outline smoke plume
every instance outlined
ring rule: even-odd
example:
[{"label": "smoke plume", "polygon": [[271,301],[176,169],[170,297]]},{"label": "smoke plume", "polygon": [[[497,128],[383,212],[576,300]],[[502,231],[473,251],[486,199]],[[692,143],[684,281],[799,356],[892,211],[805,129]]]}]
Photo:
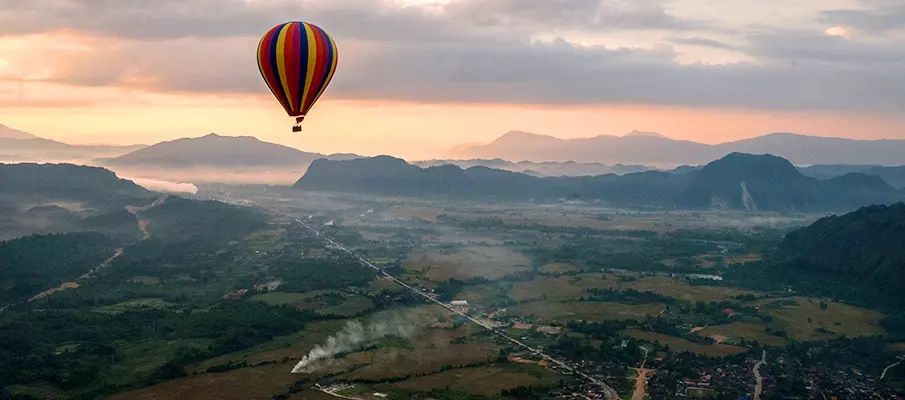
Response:
[{"label": "smoke plume", "polygon": [[323,344],[317,345],[292,369],[291,373],[311,373],[332,362],[335,356],[355,350],[381,339],[392,336],[409,337],[415,332],[415,324],[398,318],[384,319],[364,327],[358,320],[347,322],[343,330],[328,338]]},{"label": "smoke plume", "polygon": [[149,190],[161,192],[168,192],[189,193],[194,194],[198,192],[198,188],[194,184],[181,182],[180,183],[154,179],[144,178],[124,178],[132,181],[136,184]]}]

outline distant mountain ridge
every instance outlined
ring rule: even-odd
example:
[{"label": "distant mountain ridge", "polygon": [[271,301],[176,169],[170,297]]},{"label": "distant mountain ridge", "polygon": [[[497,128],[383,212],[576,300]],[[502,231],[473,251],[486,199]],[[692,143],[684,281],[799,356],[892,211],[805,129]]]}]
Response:
[{"label": "distant mountain ridge", "polygon": [[465,169],[475,166],[482,166],[515,172],[519,172],[534,176],[588,176],[608,174],[612,173],[619,175],[629,173],[653,170],[654,168],[641,165],[625,165],[621,164],[607,165],[596,163],[556,162],[534,162],[528,161],[512,162],[500,159],[487,160],[483,159],[461,160],[441,160],[433,159],[410,163],[423,168],[451,164]]},{"label": "distant mountain ridge", "polygon": [[316,159],[325,157],[339,159],[348,159],[358,157],[354,155],[340,154],[329,156],[323,154],[306,152],[289,147],[262,141],[251,136],[223,136],[212,133],[198,138],[184,138],[158,143],[118,157],[98,160],[102,165],[117,166],[139,166],[146,165],[165,168],[178,168],[198,166],[232,167],[243,166],[267,167],[265,166],[306,166]]},{"label": "distant mountain ridge", "polygon": [[145,147],[144,145],[115,146],[101,145],[72,145],[48,139],[41,138],[32,134],[11,128],[0,124],[0,150],[12,158],[25,160],[40,161],[83,160],[88,160],[100,157],[108,157],[121,155]]},{"label": "distant mountain ridge", "polygon": [[878,177],[860,174],[850,174],[826,180],[820,180],[804,176],[787,160],[775,156],[732,153],[703,167],[683,174],[655,171],[631,173],[620,176],[613,174],[577,177],[551,177],[541,178],[519,173],[478,166],[465,169],[450,165],[421,168],[392,157],[385,156],[344,161],[316,160],[294,186],[299,189],[362,193],[395,196],[490,198],[547,201],[564,198],[600,201],[617,206],[636,207],[655,207],[671,209],[705,209],[712,208],[789,211],[813,211],[846,210],[869,204],[882,204],[900,200],[904,195]]},{"label": "distant mountain ridge", "polygon": [[634,131],[623,136],[601,135],[589,138],[563,139],[520,131],[510,131],[490,143],[482,144],[460,145],[444,153],[443,157],[455,159],[501,159],[510,161],[555,162],[575,161],[581,163],[626,164],[639,164],[668,168],[684,165],[700,165],[733,152],[756,154],[772,154],[789,160],[796,165],[821,164],[861,164],[902,165],[905,161],[905,140],[860,140],[810,136],[788,133],[774,133],[754,138],[713,145],[681,140],[674,140],[658,133]]},{"label": "distant mountain ridge", "polygon": [[858,173],[878,176],[891,185],[898,188],[905,188],[905,166],[889,166],[867,165],[814,165],[806,167],[800,167],[799,170],[804,174],[811,177],[822,179],[830,178],[852,173]]},{"label": "distant mountain ridge", "polygon": [[29,133],[11,128],[7,126],[0,124],[0,138],[7,139],[20,139],[18,140],[27,139],[37,139],[38,137]]}]

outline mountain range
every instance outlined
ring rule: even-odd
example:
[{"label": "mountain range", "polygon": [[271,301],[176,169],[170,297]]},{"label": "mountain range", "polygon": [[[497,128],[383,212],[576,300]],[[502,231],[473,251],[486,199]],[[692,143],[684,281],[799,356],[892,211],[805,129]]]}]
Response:
[{"label": "mountain range", "polygon": [[52,161],[89,160],[100,157],[111,157],[120,155],[146,147],[143,145],[119,146],[95,145],[72,145],[48,139],[41,138],[32,134],[11,128],[0,124],[0,151],[4,160],[11,161]]},{"label": "mountain range", "polygon": [[411,163],[422,168],[450,164],[465,168],[476,166],[483,166],[491,168],[523,173],[529,175],[542,177],[547,176],[576,176],[614,174],[620,175],[628,173],[652,170],[653,168],[641,165],[625,165],[621,164],[609,165],[597,163],[577,163],[572,161],[562,162],[536,162],[526,161],[514,162],[497,159],[488,160],[484,159],[462,160],[455,160],[447,159],[443,160],[433,159],[432,160],[416,161]]},{"label": "mountain range", "polygon": [[680,174],[658,171],[648,171],[621,175],[610,174],[594,176],[541,178],[519,173],[478,166],[464,169],[451,165],[422,168],[407,163],[403,160],[386,156],[340,161],[316,159],[294,186],[299,189],[332,191],[397,196],[476,198],[547,201],[565,198],[599,202],[615,206],[678,209],[706,209],[710,208],[791,211],[824,211],[849,210],[863,205],[895,202],[904,195],[877,176],[854,173],[828,179],[816,179],[805,176],[787,160],[776,156],[732,153],[695,170]]},{"label": "mountain range", "polygon": [[340,154],[328,156],[318,153],[305,152],[289,147],[261,141],[256,138],[248,136],[230,137],[212,133],[202,137],[194,138],[185,138],[162,142],[117,157],[96,160],[103,165],[116,166],[148,166],[172,168],[179,168],[199,166],[233,167],[306,166],[317,158],[348,159],[357,156]]},{"label": "mountain range", "polygon": [[519,131],[512,131],[487,144],[468,144],[457,146],[443,154],[444,158],[461,159],[501,159],[511,161],[598,163],[609,164],[640,164],[665,168],[671,168],[681,165],[700,165],[733,152],[756,154],[773,154],[784,158],[796,165],[825,164],[855,164],[902,165],[905,161],[905,140],[860,140],[810,136],[788,133],[775,133],[749,139],[713,145],[682,140],[674,140],[660,134],[634,131],[624,136],[601,135],[590,138],[565,139]]}]

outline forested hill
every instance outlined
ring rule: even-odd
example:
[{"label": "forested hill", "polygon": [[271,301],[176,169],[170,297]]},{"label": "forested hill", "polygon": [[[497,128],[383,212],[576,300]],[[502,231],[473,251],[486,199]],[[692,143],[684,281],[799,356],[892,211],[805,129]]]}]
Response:
[{"label": "forested hill", "polygon": [[148,228],[152,237],[165,237],[171,239],[185,239],[197,237],[203,237],[208,239],[240,237],[245,234],[266,226],[266,216],[256,211],[216,201],[208,200],[204,201],[192,200],[176,196],[170,196],[161,204],[140,214],[150,220]]},{"label": "forested hill", "polygon": [[58,197],[76,200],[91,201],[104,201],[113,197],[130,197],[137,198],[154,196],[154,193],[147,190],[128,180],[118,178],[113,172],[102,168],[67,164],[43,164],[24,163],[20,164],[0,164],[0,196],[39,196]]},{"label": "forested hill", "polygon": [[845,284],[864,287],[880,294],[899,297],[905,292],[905,202],[892,205],[865,207],[847,215],[827,217],[819,220],[810,226],[793,232],[787,235],[780,248],[784,256],[789,257],[799,269],[822,275],[839,277]]},{"label": "forested hill", "polygon": [[617,206],[697,209],[716,208],[792,211],[847,211],[869,204],[886,204],[901,200],[904,195],[874,175],[852,174],[825,180],[806,177],[785,159],[773,156],[732,153],[707,165],[700,170],[681,174],[651,171],[620,175],[611,174],[588,177],[554,177],[540,178],[524,174],[481,167],[462,169],[453,165],[419,168],[400,159],[385,156],[344,161],[316,160],[294,186],[299,189],[349,192],[397,196],[479,198],[488,197],[503,199],[548,201],[563,198],[606,202]]},{"label": "forested hill", "polygon": [[[765,257],[765,261],[750,264],[742,268],[731,268],[724,276],[728,281],[758,289],[771,290],[783,290],[790,288],[794,291],[816,296],[827,296],[863,305],[891,310],[901,310],[905,305],[905,246],[905,203],[900,202],[892,205],[880,205],[864,207],[845,215],[825,217],[804,228],[790,232],[773,252]],[[896,330],[905,332],[905,314],[897,311],[889,314],[890,318],[899,320]]]}]

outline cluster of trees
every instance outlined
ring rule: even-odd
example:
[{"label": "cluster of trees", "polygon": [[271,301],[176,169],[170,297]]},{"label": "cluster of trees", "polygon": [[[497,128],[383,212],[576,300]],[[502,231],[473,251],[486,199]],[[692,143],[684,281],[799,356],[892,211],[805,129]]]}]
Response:
[{"label": "cluster of trees", "polygon": [[631,288],[623,290],[588,288],[589,296],[579,298],[580,301],[618,302],[635,305],[657,303],[671,304],[676,302],[674,298],[660,294],[648,291],[639,291]]},{"label": "cluster of trees", "polygon": [[29,297],[65,281],[72,280],[87,272],[113,255],[117,243],[109,237],[96,233],[73,233],[67,234],[36,235],[0,243],[0,282],[6,282],[9,286],[0,291],[0,303],[11,302]]},{"label": "cluster of trees", "polygon": [[[18,314],[6,319],[0,328],[0,385],[50,382],[66,390],[94,385],[109,367],[123,359],[120,350],[110,344],[120,342],[134,342],[151,339],[183,339],[202,338],[211,340],[211,345],[202,348],[188,347],[180,349],[174,358],[146,376],[136,377],[135,386],[151,384],[185,375],[184,367],[194,362],[244,349],[269,340],[276,336],[288,334],[303,329],[305,323],[316,318],[313,314],[288,307],[277,307],[251,301],[236,301],[222,303],[204,312],[192,313],[179,313],[163,310],[132,311],[119,314],[106,314],[88,310],[46,311],[39,313]],[[101,387],[100,391],[113,389]]]}]

